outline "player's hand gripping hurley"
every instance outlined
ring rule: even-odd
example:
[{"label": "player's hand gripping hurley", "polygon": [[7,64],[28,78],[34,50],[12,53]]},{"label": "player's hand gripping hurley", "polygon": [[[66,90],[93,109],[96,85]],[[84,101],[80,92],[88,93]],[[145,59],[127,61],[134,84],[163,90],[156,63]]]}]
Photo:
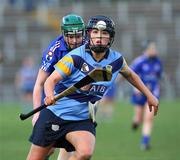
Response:
[{"label": "player's hand gripping hurley", "polygon": [[[73,85],[65,90],[59,94],[55,96],[55,101],[59,100],[61,98],[71,94],[82,87],[84,87],[84,86],[94,82],[105,81],[110,81],[112,77],[112,67],[108,65],[107,64],[106,69],[98,68],[91,71],[88,75],[83,78],[78,82]],[[22,114],[21,112],[20,117],[21,118],[19,119],[24,120],[28,118],[39,111],[40,111],[48,106],[44,104],[26,114]]]}]

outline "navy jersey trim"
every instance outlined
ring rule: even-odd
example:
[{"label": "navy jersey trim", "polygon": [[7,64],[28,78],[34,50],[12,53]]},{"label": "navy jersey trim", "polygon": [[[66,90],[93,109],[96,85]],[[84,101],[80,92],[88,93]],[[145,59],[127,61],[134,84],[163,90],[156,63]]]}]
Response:
[{"label": "navy jersey trim", "polygon": [[114,61],[115,62],[110,63],[110,64],[112,67],[112,73],[114,73],[120,69],[121,67],[122,69],[123,63],[123,58],[121,55],[121,57]]},{"label": "navy jersey trim", "polygon": [[[67,96],[65,97],[76,100],[77,101],[83,103],[81,102],[85,102],[89,101],[89,99],[92,101],[96,101],[100,99],[100,97],[94,95],[88,94],[90,95],[86,94],[90,92],[85,93],[87,92],[83,93],[79,93],[75,91],[74,93]],[[59,93],[65,90],[66,89],[68,88],[62,84],[58,84],[60,85],[56,86],[55,91],[57,93]],[[103,96],[101,95],[100,95],[98,96]]]},{"label": "navy jersey trim", "polygon": [[[89,71],[86,72],[86,74],[87,74],[95,68],[91,66],[93,65],[91,65],[85,61],[82,57],[76,55],[72,55],[73,61],[74,61],[74,65],[77,69],[81,70],[81,69],[83,65],[84,64],[88,65]],[[83,73],[85,73],[84,71]]]}]

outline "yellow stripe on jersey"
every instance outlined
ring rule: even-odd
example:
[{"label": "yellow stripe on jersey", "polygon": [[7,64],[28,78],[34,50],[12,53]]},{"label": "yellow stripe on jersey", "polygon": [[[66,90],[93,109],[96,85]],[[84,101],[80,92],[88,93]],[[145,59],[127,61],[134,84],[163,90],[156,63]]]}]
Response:
[{"label": "yellow stripe on jersey", "polygon": [[67,62],[73,63],[73,59],[70,57],[65,56],[65,57],[62,58],[63,63],[64,61]]},{"label": "yellow stripe on jersey", "polygon": [[129,67],[128,67],[127,63],[123,57],[123,63],[124,65],[121,70],[120,73],[126,72],[127,71]]},{"label": "yellow stripe on jersey", "polygon": [[59,69],[63,71],[67,76],[69,76],[71,72],[70,68],[62,62],[60,60],[56,65]]}]

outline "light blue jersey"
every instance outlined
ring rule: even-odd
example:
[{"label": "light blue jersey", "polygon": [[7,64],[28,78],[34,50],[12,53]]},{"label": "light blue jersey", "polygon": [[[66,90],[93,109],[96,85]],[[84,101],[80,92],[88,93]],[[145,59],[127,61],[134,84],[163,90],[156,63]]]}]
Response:
[{"label": "light blue jersey", "polygon": [[111,81],[107,82],[99,82],[90,84],[90,86],[87,91],[79,90],[74,93],[57,101],[55,105],[48,107],[53,113],[63,119],[68,120],[84,120],[89,118],[88,111],[88,101],[94,102],[102,98],[102,97],[106,92],[116,78],[118,73],[126,69],[127,65],[124,58],[120,53],[113,50],[109,49],[102,60],[98,62],[93,58],[90,51],[87,46],[88,45],[84,45],[72,51],[63,57],[54,67],[64,79],[55,89],[55,95],[61,92],[72,85],[79,81],[95,68],[103,68],[107,65],[112,65],[112,77]]}]

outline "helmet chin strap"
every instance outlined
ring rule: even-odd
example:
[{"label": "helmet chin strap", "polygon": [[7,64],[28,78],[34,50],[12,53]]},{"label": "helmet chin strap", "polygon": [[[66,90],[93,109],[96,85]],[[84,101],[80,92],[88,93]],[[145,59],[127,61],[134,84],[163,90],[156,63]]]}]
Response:
[{"label": "helmet chin strap", "polygon": [[[90,37],[89,38],[89,43],[90,49],[96,53],[96,54],[100,54],[106,52],[110,47],[114,39],[112,38],[110,38],[109,43],[107,45],[103,45],[99,44],[95,45]],[[90,44],[91,43],[93,44]]]},{"label": "helmet chin strap", "polygon": [[91,39],[91,41],[92,45],[90,45],[90,49],[96,53],[96,54],[100,54],[105,52],[109,49],[110,45],[110,43],[109,43],[106,45],[100,45],[102,44],[98,45],[94,45],[92,41]]}]

